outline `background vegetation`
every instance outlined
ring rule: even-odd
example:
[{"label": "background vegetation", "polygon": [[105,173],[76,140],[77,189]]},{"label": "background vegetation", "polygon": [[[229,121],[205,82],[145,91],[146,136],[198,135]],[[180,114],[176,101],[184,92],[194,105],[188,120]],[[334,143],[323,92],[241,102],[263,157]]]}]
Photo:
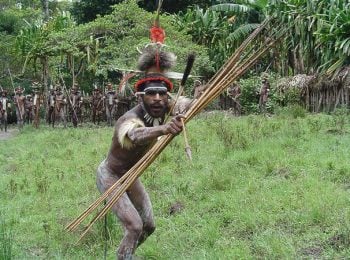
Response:
[{"label": "background vegetation", "polygon": [[[67,82],[79,81],[87,92],[91,91],[93,82],[103,83],[108,80],[119,82],[122,70],[133,70],[138,56],[137,49],[149,42],[148,31],[154,17],[156,1],[106,1],[102,4],[95,0],[76,2],[72,5],[68,2],[44,1],[23,1],[19,4],[15,1],[1,1],[0,28],[1,41],[0,48],[0,83],[6,88],[11,88],[9,73],[11,70],[15,84],[27,85],[34,78],[42,81],[45,88],[57,79],[60,72]],[[253,29],[257,27],[266,17],[274,17],[274,22],[261,38],[262,43],[268,41],[270,32],[278,25],[289,28],[288,33],[270,53],[254,67],[250,74],[259,76],[262,72],[275,73],[281,76],[288,76],[300,73],[311,74],[316,73],[325,73],[330,76],[334,76],[349,63],[350,43],[350,8],[347,0],[326,1],[320,0],[286,0],[282,1],[268,0],[206,1],[178,1],[175,9],[167,1],[163,1],[161,23],[167,33],[166,45],[179,56],[177,71],[183,71],[185,57],[191,51],[196,51],[198,58],[193,73],[207,80],[221,66]]]},{"label": "background vegetation", "polygon": [[[137,255],[150,259],[249,259],[253,258],[284,259],[316,258],[321,259],[346,259],[350,252],[350,214],[349,201],[350,171],[347,159],[350,145],[349,132],[349,116],[346,110],[339,110],[333,115],[308,115],[301,107],[292,107],[281,111],[274,117],[250,116],[233,119],[229,114],[212,112],[201,114],[189,123],[188,127],[194,160],[192,164],[186,160],[182,135],[176,138],[141,177],[152,198],[157,225],[156,232],[137,251]],[[108,151],[113,128],[90,128],[87,124],[86,128],[70,129],[52,129],[43,127],[39,131],[28,126],[15,137],[0,144],[0,176],[1,216],[0,259],[55,258],[103,258],[105,240],[102,222],[98,223],[81,243],[75,246],[78,233],[69,234],[64,231],[64,226],[81,212],[99,195],[95,186],[95,170]],[[114,259],[116,247],[121,239],[122,231],[113,216],[108,214],[108,259]]]}]

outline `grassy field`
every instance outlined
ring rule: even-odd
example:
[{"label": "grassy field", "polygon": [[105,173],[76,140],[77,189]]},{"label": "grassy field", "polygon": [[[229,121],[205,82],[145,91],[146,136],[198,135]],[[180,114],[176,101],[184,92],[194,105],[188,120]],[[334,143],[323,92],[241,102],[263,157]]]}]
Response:
[{"label": "grassy field", "polygon": [[[157,227],[156,231],[137,251],[137,255],[143,259],[344,259],[350,256],[350,168],[349,162],[350,146],[350,127],[346,111],[341,110],[333,115],[308,115],[296,109],[288,109],[272,117],[252,116],[237,118],[218,112],[203,113],[188,123],[188,133],[193,155],[193,164],[186,159],[182,134],[173,141],[141,177],[152,198]],[[97,223],[83,241],[76,245],[80,232],[71,234],[64,231],[64,226],[78,215],[99,196],[95,184],[95,170],[108,151],[112,136],[113,128],[88,126],[76,129],[51,128],[43,126],[38,130],[28,126],[18,135],[8,140],[0,141],[0,259],[103,259],[104,247],[107,242],[107,259],[114,259],[116,248],[122,236],[121,228],[112,214],[108,214],[109,237],[106,243],[103,231],[103,222]],[[171,207],[178,204],[179,210],[171,214]]]}]

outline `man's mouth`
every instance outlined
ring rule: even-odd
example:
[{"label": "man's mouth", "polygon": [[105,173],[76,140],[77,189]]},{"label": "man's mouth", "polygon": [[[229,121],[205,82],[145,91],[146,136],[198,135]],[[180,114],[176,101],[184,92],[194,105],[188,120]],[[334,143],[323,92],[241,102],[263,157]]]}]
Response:
[{"label": "man's mouth", "polygon": [[162,110],[162,106],[155,105],[151,105],[153,106],[150,106],[151,110],[156,111],[154,112],[158,112]]},{"label": "man's mouth", "polygon": [[163,106],[158,104],[153,104],[155,105],[151,105],[149,106],[150,110],[150,111],[153,115],[153,116],[157,117],[162,115],[159,115],[163,112],[164,108]]}]

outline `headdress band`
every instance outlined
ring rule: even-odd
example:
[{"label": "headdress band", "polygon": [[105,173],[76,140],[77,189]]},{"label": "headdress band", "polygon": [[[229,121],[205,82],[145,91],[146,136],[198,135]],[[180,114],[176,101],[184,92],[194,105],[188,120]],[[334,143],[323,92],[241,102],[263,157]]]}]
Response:
[{"label": "headdress band", "polygon": [[157,77],[148,77],[138,80],[135,84],[135,89],[138,93],[138,91],[143,91],[142,87],[147,83],[150,82],[163,82],[166,84],[168,92],[169,90],[170,92],[173,88],[173,83],[168,79],[164,77],[160,76],[155,76]]}]

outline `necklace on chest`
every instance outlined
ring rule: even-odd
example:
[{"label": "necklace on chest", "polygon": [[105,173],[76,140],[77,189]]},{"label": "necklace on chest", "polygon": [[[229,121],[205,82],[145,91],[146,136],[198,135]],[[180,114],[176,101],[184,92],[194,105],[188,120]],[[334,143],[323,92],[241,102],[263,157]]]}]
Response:
[{"label": "necklace on chest", "polygon": [[150,115],[145,111],[145,113],[144,118],[146,122],[148,125],[157,126],[161,125],[162,121],[162,118],[155,118]]}]

